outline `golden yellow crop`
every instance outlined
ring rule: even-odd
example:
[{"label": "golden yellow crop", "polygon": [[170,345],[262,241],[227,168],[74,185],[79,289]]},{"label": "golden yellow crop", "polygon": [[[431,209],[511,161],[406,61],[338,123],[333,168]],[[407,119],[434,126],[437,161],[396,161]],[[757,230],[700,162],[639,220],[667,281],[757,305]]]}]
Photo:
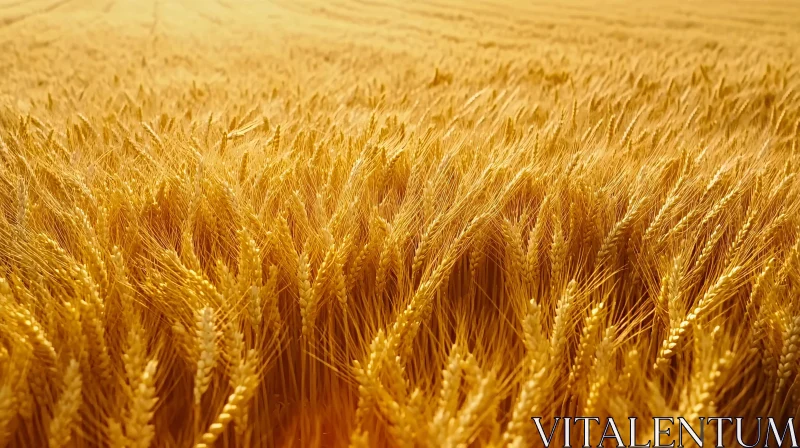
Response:
[{"label": "golden yellow crop", "polygon": [[[629,441],[628,417],[638,417],[642,444],[654,433],[652,417],[745,417],[743,435],[749,443],[765,431],[754,426],[756,416],[800,419],[800,4],[787,1],[634,1],[280,0],[1,0],[0,5],[0,447],[516,447],[543,446],[533,416],[549,429],[555,417],[589,416],[620,421],[621,438]],[[736,427],[724,426],[725,443],[735,444]],[[707,428],[706,447],[716,442],[716,428]],[[583,439],[582,425],[573,426],[573,444]]]}]

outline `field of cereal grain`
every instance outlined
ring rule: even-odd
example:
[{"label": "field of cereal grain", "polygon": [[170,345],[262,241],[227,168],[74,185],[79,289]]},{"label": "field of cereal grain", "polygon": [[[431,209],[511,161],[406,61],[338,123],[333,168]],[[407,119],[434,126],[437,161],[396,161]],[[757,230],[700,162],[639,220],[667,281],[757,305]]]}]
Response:
[{"label": "field of cereal grain", "polygon": [[[532,416],[597,416],[602,418],[738,416],[800,419],[800,7],[797,1],[464,0],[0,0],[0,447],[399,447],[542,447]],[[734,427],[726,426],[724,440],[734,443]],[[713,428],[706,431],[707,446],[716,440]],[[747,441],[759,431],[747,426]]]}]

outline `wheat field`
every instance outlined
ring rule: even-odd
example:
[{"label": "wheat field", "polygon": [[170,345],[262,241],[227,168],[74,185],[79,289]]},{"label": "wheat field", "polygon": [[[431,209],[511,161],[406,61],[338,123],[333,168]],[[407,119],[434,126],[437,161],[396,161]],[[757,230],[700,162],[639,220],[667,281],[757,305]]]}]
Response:
[{"label": "wheat field", "polygon": [[[532,416],[551,423],[556,416],[640,417],[643,442],[652,416],[764,416],[800,419],[800,19],[800,3],[786,0],[687,1],[335,0],[1,0],[0,16],[0,447],[542,447]],[[760,429],[747,426],[745,440],[754,440]],[[728,424],[724,440],[733,441],[736,429]]]}]

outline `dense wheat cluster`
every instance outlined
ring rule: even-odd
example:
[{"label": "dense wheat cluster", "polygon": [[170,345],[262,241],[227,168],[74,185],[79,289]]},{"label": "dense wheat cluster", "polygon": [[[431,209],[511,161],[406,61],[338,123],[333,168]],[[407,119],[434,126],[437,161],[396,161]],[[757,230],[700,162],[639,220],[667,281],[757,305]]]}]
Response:
[{"label": "dense wheat cluster", "polygon": [[94,0],[2,1],[0,11],[0,447],[540,447],[532,416],[641,417],[644,442],[651,416],[771,416],[781,420],[800,415],[800,90],[800,6],[791,2],[610,2],[416,1]]}]

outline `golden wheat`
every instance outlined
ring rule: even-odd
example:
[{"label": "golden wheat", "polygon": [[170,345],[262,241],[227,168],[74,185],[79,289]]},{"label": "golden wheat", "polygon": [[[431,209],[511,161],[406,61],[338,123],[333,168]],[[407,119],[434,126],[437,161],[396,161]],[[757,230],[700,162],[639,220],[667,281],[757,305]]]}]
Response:
[{"label": "golden wheat", "polygon": [[[395,1],[356,2],[213,0],[28,1],[0,0],[0,292],[0,447],[495,447],[541,446],[532,417],[596,416],[601,418],[734,416],[800,419],[800,92],[800,8],[790,1],[673,3],[663,0],[625,2]],[[755,440],[756,427],[744,427],[743,440]],[[723,438],[735,441],[736,427],[727,425]],[[572,437],[581,441],[585,431],[576,424]]]}]

